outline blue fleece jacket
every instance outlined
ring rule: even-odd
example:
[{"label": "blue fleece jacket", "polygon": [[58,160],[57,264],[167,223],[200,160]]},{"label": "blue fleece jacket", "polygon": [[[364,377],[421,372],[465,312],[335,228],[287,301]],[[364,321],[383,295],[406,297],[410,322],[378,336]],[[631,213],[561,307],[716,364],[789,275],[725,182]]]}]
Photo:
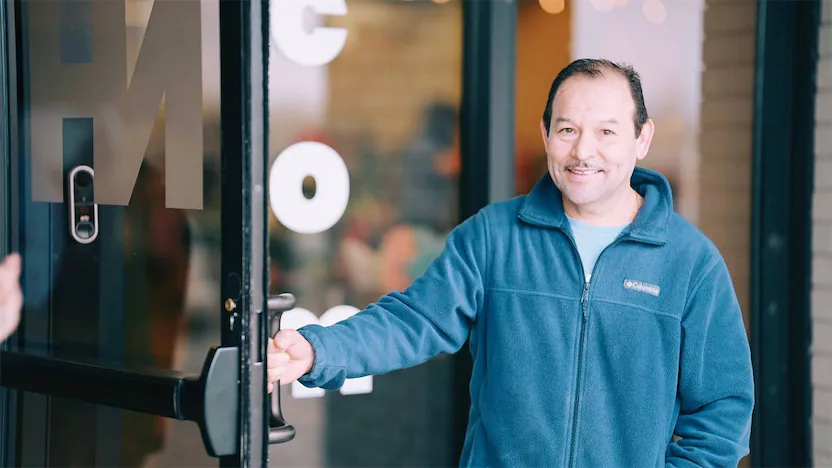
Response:
[{"label": "blue fleece jacket", "polygon": [[449,236],[445,250],[407,290],[387,295],[349,319],[326,328],[312,324],[300,330],[316,350],[312,371],[300,380],[304,385],[337,390],[347,378],[381,374],[423,363],[438,354],[457,352],[468,339],[473,360],[469,423],[460,466],[553,467],[733,467],[748,453],[754,390],[749,345],[731,278],[721,255],[704,235],[674,212],[668,180],[656,172],[637,167],[630,183],[645,199],[635,221],[602,252],[587,283],[558,189],[546,174],[528,195],[490,205],[458,226]]}]

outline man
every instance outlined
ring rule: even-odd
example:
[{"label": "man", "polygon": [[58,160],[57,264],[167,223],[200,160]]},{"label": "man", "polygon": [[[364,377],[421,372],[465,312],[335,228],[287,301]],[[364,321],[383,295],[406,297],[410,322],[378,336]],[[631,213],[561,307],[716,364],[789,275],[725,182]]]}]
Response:
[{"label": "man", "polygon": [[19,278],[21,269],[21,260],[19,254],[14,253],[7,256],[0,265],[0,343],[6,340],[16,329],[20,319],[23,297],[19,282]]},{"label": "man", "polygon": [[549,170],[528,195],[491,205],[464,222],[449,235],[446,248],[425,274],[404,291],[390,293],[354,317],[327,328],[315,325],[277,334],[269,358],[269,381],[337,389],[347,378],[380,374],[422,363],[440,353],[455,353],[468,338],[474,360],[469,424],[460,466],[578,466],[583,467],[734,466],[747,454],[754,395],[750,351],[738,303],[725,262],[710,240],[674,212],[668,181],[658,173],[634,166],[647,155],[655,128],[645,108],[639,75],[630,68],[602,60],[578,60],[563,69],[552,84],[541,126]]}]

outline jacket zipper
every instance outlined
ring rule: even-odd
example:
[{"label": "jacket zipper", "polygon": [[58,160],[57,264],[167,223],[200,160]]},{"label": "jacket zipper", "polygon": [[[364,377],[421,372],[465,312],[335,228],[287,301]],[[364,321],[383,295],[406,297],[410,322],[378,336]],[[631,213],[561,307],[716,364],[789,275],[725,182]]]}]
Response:
[{"label": "jacket zipper", "polygon": [[[582,260],[576,244],[572,236],[567,235],[573,247],[573,250],[578,260],[584,280],[584,287],[581,296],[581,310],[582,314],[580,331],[578,360],[575,391],[573,406],[573,421],[570,438],[569,467],[574,467],[575,463],[577,440],[577,425],[580,407],[583,364],[586,336],[586,326],[588,319],[588,310],[591,281],[587,281],[583,266]],[[603,249],[596,260],[592,270],[592,276],[595,276],[595,272],[601,257],[607,249],[616,244],[625,237],[619,236],[611,243]]]},{"label": "jacket zipper", "polygon": [[585,343],[586,327],[588,312],[588,297],[590,282],[586,281],[584,285],[581,301],[582,314],[580,332],[578,361],[573,409],[573,421],[571,434],[570,455],[570,461],[569,466],[574,466],[574,460],[577,440],[576,436],[579,411],[582,379],[582,375],[583,359]]}]

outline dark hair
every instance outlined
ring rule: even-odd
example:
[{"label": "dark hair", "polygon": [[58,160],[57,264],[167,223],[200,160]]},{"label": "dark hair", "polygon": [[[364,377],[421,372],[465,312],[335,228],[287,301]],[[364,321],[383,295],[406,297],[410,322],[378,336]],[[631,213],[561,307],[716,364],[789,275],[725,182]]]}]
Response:
[{"label": "dark hair", "polygon": [[636,109],[634,117],[635,131],[635,137],[639,136],[643,126],[648,119],[648,115],[643,96],[640,76],[630,65],[620,64],[604,59],[579,59],[572,62],[559,72],[551,86],[543,116],[544,124],[548,135],[551,123],[553,101],[558,89],[571,76],[581,75],[594,78],[603,76],[604,71],[610,71],[618,74],[627,80],[630,86],[632,96]]}]

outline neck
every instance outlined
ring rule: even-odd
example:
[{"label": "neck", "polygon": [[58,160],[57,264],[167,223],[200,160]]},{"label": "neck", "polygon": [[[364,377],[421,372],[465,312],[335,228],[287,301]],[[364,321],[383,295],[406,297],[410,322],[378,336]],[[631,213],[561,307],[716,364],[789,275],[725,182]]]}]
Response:
[{"label": "neck", "polygon": [[622,226],[631,223],[635,218],[641,206],[643,198],[632,187],[627,186],[623,194],[616,195],[607,200],[602,200],[590,205],[577,206],[563,196],[563,202],[565,213],[570,217],[587,223],[604,226]]}]

